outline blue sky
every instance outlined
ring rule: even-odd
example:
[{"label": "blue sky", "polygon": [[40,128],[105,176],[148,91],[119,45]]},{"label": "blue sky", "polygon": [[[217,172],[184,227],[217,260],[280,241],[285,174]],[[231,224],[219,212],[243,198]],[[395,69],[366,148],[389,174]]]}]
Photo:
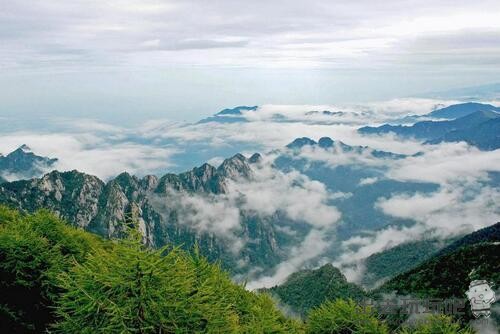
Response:
[{"label": "blue sky", "polygon": [[8,117],[27,118],[52,117],[80,117],[100,119],[125,125],[156,118],[193,121],[228,106],[274,104],[321,104],[381,100],[495,82],[500,78],[500,5],[499,1],[395,1],[295,1],[131,1],[33,1],[22,0],[3,4],[0,13],[0,83],[1,114]]}]

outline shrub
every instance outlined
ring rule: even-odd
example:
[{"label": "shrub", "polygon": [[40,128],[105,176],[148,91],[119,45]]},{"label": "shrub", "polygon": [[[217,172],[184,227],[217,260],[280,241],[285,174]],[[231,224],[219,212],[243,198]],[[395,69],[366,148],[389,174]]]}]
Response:
[{"label": "shrub", "polygon": [[399,332],[402,334],[471,334],[475,333],[473,330],[467,327],[462,329],[461,326],[458,322],[453,321],[451,317],[443,315],[432,315],[420,321],[415,324],[406,326]]},{"label": "shrub", "polygon": [[309,314],[306,333],[311,334],[345,334],[349,333],[370,334],[388,334],[387,326],[377,318],[372,308],[359,306],[352,300],[338,300],[334,301],[327,301],[319,307],[312,310]]},{"label": "shrub", "polygon": [[84,263],[78,264],[70,271],[60,276],[60,285],[64,290],[57,304],[57,313],[59,320],[54,326],[55,332],[68,333],[76,332],[87,333],[293,333],[294,324],[280,313],[268,297],[245,291],[243,287],[233,284],[227,273],[220,270],[219,266],[210,264],[196,252],[191,256],[178,249],[165,248],[158,250],[147,249],[141,244],[139,236],[133,233],[128,239],[114,242],[114,246],[111,250],[99,249],[92,253]]},{"label": "shrub", "polygon": [[46,211],[40,211],[31,215],[22,215],[16,211],[0,206],[0,332],[43,332],[53,319],[53,298],[58,292],[56,277],[62,272],[67,271],[73,264],[74,259],[83,259],[92,245],[98,245],[98,238],[77,230],[66,225],[59,219]]}]

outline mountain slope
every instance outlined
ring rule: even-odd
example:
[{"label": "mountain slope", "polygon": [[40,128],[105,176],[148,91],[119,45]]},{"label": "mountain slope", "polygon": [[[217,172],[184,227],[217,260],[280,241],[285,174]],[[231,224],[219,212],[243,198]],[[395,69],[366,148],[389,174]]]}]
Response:
[{"label": "mountain slope", "polygon": [[442,142],[455,142],[464,141],[477,147],[482,150],[494,150],[500,148],[500,118],[496,118],[485,122],[473,127],[465,129],[452,131],[439,138],[425,142],[431,144],[436,144]]},{"label": "mountain slope", "polygon": [[439,109],[425,115],[423,117],[428,117],[442,119],[454,119],[463,117],[478,111],[491,111],[500,112],[500,108],[494,106],[489,104],[485,104],[472,102],[465,103],[452,105],[444,108]]},{"label": "mountain slope", "polygon": [[366,287],[372,287],[377,285],[384,281],[403,273],[417,266],[437,253],[443,246],[445,242],[433,239],[434,240],[425,240],[412,242],[399,245],[382,252],[373,254],[365,260],[365,271],[361,280],[361,284]]},{"label": "mountain slope", "polygon": [[425,297],[448,298],[454,297],[463,298],[471,279],[484,279],[498,286],[500,282],[500,244],[498,240],[498,223],[493,227],[484,229],[460,239],[438,254],[409,271],[393,278],[383,285],[377,292],[389,292],[394,291],[400,295],[413,295]]},{"label": "mountain slope", "polygon": [[455,241],[438,252],[437,256],[451,253],[457,250],[462,247],[468,246],[481,243],[488,243],[500,242],[500,222],[493,225],[479,230],[465,236]]},{"label": "mountain slope", "polygon": [[318,306],[327,300],[344,299],[353,299],[359,301],[365,297],[365,292],[355,284],[347,282],[345,276],[336,268],[329,264],[327,264],[315,270],[304,270],[296,272],[289,276],[283,284],[265,290],[278,298],[283,303],[299,314],[304,315],[310,310]]},{"label": "mountain slope", "polygon": [[2,175],[4,179],[26,179],[34,177],[38,177],[54,166],[58,159],[53,159],[46,157],[35,155],[28,146],[23,145],[5,156],[0,154],[0,178]]},{"label": "mountain slope", "polygon": [[363,127],[357,130],[363,134],[379,134],[394,133],[399,136],[404,137],[412,137],[424,140],[433,140],[444,136],[450,132],[471,129],[484,123],[498,118],[500,117],[500,113],[493,111],[478,111],[457,119],[448,121],[425,121],[416,123],[412,126],[392,125],[387,124],[377,127]]}]

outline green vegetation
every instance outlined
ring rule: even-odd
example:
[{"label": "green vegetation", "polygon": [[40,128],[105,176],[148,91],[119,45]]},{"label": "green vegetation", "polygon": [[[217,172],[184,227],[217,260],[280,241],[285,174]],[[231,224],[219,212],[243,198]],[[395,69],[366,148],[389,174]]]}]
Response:
[{"label": "green vegetation", "polygon": [[412,295],[422,297],[449,298],[455,297],[464,298],[470,281],[474,279],[484,279],[494,283],[496,285],[500,283],[500,244],[496,243],[481,243],[463,247],[451,253],[432,258],[413,269],[392,279],[382,286],[378,291],[381,292],[389,292],[394,291],[401,295]]},{"label": "green vegetation", "polygon": [[149,250],[143,246],[137,233],[131,232],[127,239],[116,241],[104,241],[93,235],[68,226],[62,221],[46,211],[40,211],[31,215],[22,215],[14,211],[0,207],[0,275],[1,306],[0,310],[1,332],[43,333],[48,329],[59,333],[294,333],[300,331],[300,324],[283,316],[269,296],[246,291],[243,287],[232,283],[227,274],[197,254],[190,255],[178,249]]},{"label": "green vegetation", "polygon": [[444,242],[436,239],[411,242],[399,245],[382,252],[376,253],[368,257],[365,262],[366,269],[361,282],[363,286],[370,287],[375,286],[385,279],[388,279],[405,272],[415,267],[432,256],[443,247]]},{"label": "green vegetation", "polygon": [[[104,240],[94,235],[69,226],[48,211],[39,211],[33,214],[24,214],[0,206],[0,333],[7,333],[197,333],[228,333],[269,334],[290,333],[294,334],[349,333],[390,333],[387,324],[379,318],[374,309],[357,305],[352,299],[343,300],[346,286],[338,269],[328,266],[294,275],[307,285],[329,278],[336,282],[328,285],[328,290],[314,291],[314,286],[307,287],[306,293],[313,294],[317,307],[312,308],[305,323],[285,317],[267,294],[250,292],[242,286],[232,283],[228,274],[217,264],[211,264],[195,250],[190,254],[178,248],[167,247],[157,250],[148,249],[142,243],[138,232],[132,229],[124,240]],[[412,327],[404,327],[400,333],[463,333],[473,333],[444,317],[436,317]],[[320,304],[320,294],[326,291],[333,300]],[[352,289],[351,294],[362,296],[362,290]],[[337,289],[338,296],[332,293]]]},{"label": "green vegetation", "polygon": [[356,301],[361,301],[365,296],[364,290],[352,283],[347,282],[345,276],[336,268],[329,263],[315,270],[304,270],[291,274],[283,284],[271,288],[267,290],[273,295],[277,297],[281,302],[292,308],[293,311],[305,316],[311,309],[319,306],[326,301],[340,299],[352,299]]},{"label": "green vegetation", "polygon": [[353,301],[338,300],[333,302],[329,301],[320,306],[309,313],[308,322],[306,334],[341,334],[348,333],[371,334],[388,334],[389,330],[386,325],[377,318],[373,308],[359,306]]},{"label": "green vegetation", "polygon": [[60,291],[57,282],[57,274],[69,270],[74,261],[83,261],[87,253],[94,247],[101,247],[102,243],[98,237],[69,227],[47,211],[40,211],[30,216],[23,216],[16,212],[0,206],[0,332],[43,332],[49,323],[55,318],[51,307],[54,299]]},{"label": "green vegetation", "polygon": [[473,330],[467,327],[462,329],[458,322],[454,322],[452,318],[447,316],[441,315],[434,315],[426,318],[426,319],[419,321],[415,324],[403,327],[400,333],[403,334],[472,334],[475,332]]}]

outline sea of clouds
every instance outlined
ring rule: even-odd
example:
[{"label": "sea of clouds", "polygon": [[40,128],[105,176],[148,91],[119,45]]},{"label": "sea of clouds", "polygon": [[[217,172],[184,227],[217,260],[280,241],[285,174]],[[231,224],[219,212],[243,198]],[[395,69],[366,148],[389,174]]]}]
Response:
[{"label": "sea of clouds", "polygon": [[[341,268],[350,280],[357,281],[363,273],[363,260],[370,255],[423,236],[446,238],[475,230],[495,223],[500,215],[500,188],[491,181],[493,173],[500,173],[500,151],[481,151],[464,143],[447,143],[436,145],[424,145],[414,139],[403,140],[392,135],[374,136],[363,136],[356,131],[361,125],[394,122],[408,115],[421,115],[456,102],[452,101],[425,99],[399,99],[391,101],[356,105],[326,105],[314,106],[264,105],[253,111],[242,112],[240,122],[225,123],[219,122],[182,123],[161,120],[153,120],[128,128],[85,119],[51,119],[37,126],[9,131],[8,126],[3,126],[0,135],[0,152],[5,154],[26,143],[36,154],[60,159],[54,168],[61,170],[78,170],[109,180],[124,170],[137,175],[158,174],[183,171],[207,161],[215,165],[237,152],[247,154],[259,152],[264,154],[264,161],[254,168],[252,179],[229,182],[227,194],[210,196],[187,194],[177,195],[175,202],[184,216],[182,220],[194,229],[220,236],[232,245],[236,254],[249,241],[237,239],[242,210],[264,216],[269,216],[279,211],[285,213],[289,219],[307,223],[312,229],[300,242],[290,249],[288,258],[274,268],[271,274],[253,276],[249,288],[275,285],[284,280],[290,273],[320,261],[328,261]],[[308,137],[317,140],[324,135],[348,144],[409,155],[405,158],[392,160],[374,158],[369,152],[345,152],[339,149],[327,150],[316,147],[305,147],[298,153],[300,158],[323,163],[331,167],[353,165],[363,168],[381,168],[381,176],[361,180],[357,186],[372,185],[383,179],[437,184],[437,190],[430,193],[388,193],[377,200],[375,208],[390,216],[415,221],[411,226],[387,226],[379,230],[365,232],[345,240],[336,240],[330,234],[342,219],[342,212],[329,201],[340,194],[329,190],[321,183],[311,179],[297,171],[283,172],[273,168],[273,160],[286,145],[298,137]],[[338,243],[342,251],[338,256],[325,255],[332,243]],[[338,112],[332,115],[324,114],[323,110]]]}]

